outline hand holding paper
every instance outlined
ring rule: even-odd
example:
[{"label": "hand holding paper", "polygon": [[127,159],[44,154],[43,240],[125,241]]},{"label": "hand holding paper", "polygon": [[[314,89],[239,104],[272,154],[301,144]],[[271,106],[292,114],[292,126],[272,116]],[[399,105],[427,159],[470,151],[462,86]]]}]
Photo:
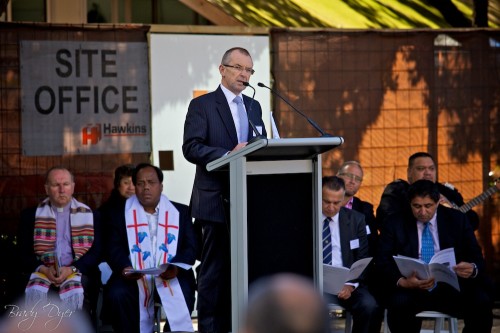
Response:
[{"label": "hand holding paper", "polygon": [[393,257],[401,274],[407,278],[407,279],[414,275],[417,278],[421,280],[427,280],[431,278],[434,278],[436,282],[444,282],[449,284],[460,292],[457,275],[453,269],[456,264],[455,256],[453,248],[448,248],[437,253],[433,256],[429,264],[428,264],[421,260],[415,258],[397,255]]},{"label": "hand holding paper", "polygon": [[339,294],[343,287],[346,282],[359,278],[371,261],[373,257],[368,257],[357,261],[352,265],[350,269],[345,267],[334,266],[328,265],[323,264],[323,288],[324,292],[335,295]]},{"label": "hand holding paper", "polygon": [[166,270],[169,265],[170,264],[163,264],[157,267],[154,267],[142,269],[135,269],[131,268],[125,272],[123,273],[126,274],[137,274],[156,275],[154,276],[159,275],[166,271]]}]

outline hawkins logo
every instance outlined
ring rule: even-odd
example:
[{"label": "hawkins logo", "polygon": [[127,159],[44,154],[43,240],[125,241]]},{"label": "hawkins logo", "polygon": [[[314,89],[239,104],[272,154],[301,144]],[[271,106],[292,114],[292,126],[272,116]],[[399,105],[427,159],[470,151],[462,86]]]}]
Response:
[{"label": "hawkins logo", "polygon": [[101,129],[101,125],[99,124],[88,124],[87,126],[82,128],[82,143],[83,145],[87,145],[89,144],[94,145],[98,143],[101,139],[102,138]]},{"label": "hawkins logo", "polygon": [[127,137],[136,136],[145,136],[147,132],[147,127],[144,125],[136,125],[127,123],[124,125],[113,125],[110,123],[105,124],[89,124],[82,128],[82,145],[96,145],[103,137],[123,136]]}]

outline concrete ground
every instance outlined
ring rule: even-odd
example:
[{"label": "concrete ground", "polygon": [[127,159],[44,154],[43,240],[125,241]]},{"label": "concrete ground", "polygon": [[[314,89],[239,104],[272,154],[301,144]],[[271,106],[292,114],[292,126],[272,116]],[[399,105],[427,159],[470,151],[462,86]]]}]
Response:
[{"label": "concrete ground", "polygon": [[[345,327],[345,318],[339,317],[341,318],[335,318],[332,320],[331,333],[344,333]],[[498,307],[493,310],[494,318],[493,327],[491,333],[500,333],[500,307]],[[424,320],[422,325],[422,329],[428,330],[432,330],[434,327],[434,320]],[[463,320],[458,320],[458,331],[461,332],[464,325]],[[195,331],[197,331],[197,318],[193,318],[193,323]],[[447,332],[448,327],[446,323],[444,328]],[[381,331],[383,333],[383,325]]]},{"label": "concrete ground", "polygon": [[[334,318],[332,321],[332,328],[331,333],[344,333],[345,325],[345,318]],[[495,308],[493,312],[494,316],[494,320],[493,324],[492,333],[500,333],[500,308]],[[428,330],[432,330],[434,327],[434,321],[430,320],[424,319],[422,326],[422,329]],[[463,328],[464,324],[463,320],[458,320],[458,331],[461,332]],[[448,327],[446,322],[445,327],[447,333]],[[383,325],[381,331],[383,333]]]}]

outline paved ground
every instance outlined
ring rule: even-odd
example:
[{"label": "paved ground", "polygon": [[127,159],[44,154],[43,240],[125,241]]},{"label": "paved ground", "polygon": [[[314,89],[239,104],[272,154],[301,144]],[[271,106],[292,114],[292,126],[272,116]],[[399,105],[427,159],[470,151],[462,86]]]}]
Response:
[{"label": "paved ground", "polygon": [[[335,318],[332,322],[332,329],[331,333],[344,333],[345,325],[345,318]],[[492,333],[500,333],[500,308],[494,308],[494,321],[493,326]],[[422,329],[428,329],[430,330],[434,328],[434,320],[424,320],[422,325]],[[461,332],[463,328],[463,320],[458,320],[458,331]],[[447,326],[444,327],[447,329]]]},{"label": "paved ground", "polygon": [[[344,333],[345,325],[345,318],[335,318],[332,322],[332,329],[331,333]],[[494,321],[493,326],[492,333],[500,333],[500,307],[494,309]],[[422,329],[426,329],[430,330],[434,328],[434,321],[430,320],[424,320],[423,322]],[[458,323],[459,332],[461,332],[463,328],[463,320],[459,320]],[[193,323],[196,332],[197,330],[197,318],[193,318]],[[383,333],[383,326],[381,331]],[[447,326],[444,327],[447,329]]]}]

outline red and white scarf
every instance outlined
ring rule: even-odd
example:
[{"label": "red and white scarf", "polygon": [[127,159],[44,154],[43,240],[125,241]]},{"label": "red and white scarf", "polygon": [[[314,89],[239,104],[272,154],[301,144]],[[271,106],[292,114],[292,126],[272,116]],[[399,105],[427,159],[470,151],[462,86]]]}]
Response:
[{"label": "red and white scarf", "polygon": [[[159,267],[168,264],[176,255],[179,231],[179,212],[168,199],[165,195],[161,196],[158,208],[157,249],[151,249],[150,233],[146,213],[135,195],[126,200],[125,215],[131,263],[134,269],[143,269]],[[140,332],[152,332],[154,322],[154,289],[156,288],[161,300],[162,305],[169,323],[171,331],[194,332],[190,314],[179,283],[177,278],[166,280],[154,275],[146,275],[137,281],[139,289]],[[182,262],[179,266],[186,268],[191,268]]]}]

